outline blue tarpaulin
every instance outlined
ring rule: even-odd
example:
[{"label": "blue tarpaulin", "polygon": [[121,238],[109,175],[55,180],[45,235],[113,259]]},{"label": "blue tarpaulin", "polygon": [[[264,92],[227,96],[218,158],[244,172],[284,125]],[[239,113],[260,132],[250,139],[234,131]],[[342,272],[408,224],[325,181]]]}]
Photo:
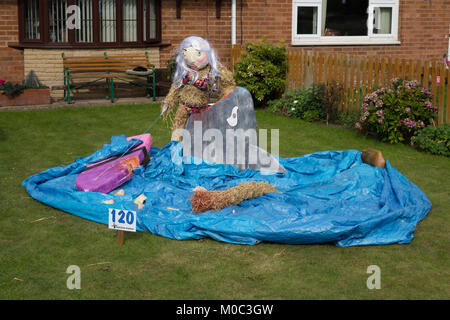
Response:
[{"label": "blue tarpaulin", "polygon": [[[360,151],[354,150],[320,152],[292,158],[278,158],[286,170],[286,174],[265,175],[249,169],[242,171],[230,165],[208,163],[187,164],[182,161],[182,150],[180,142],[171,142],[161,149],[153,147],[150,152],[151,162],[134,170],[135,178],[120,187],[125,191],[125,196],[114,196],[115,190],[108,194],[78,191],[75,185],[76,176],[89,164],[114,155],[122,155],[136,140],[128,141],[124,135],[111,139],[110,143],[88,157],[79,158],[70,165],[52,168],[27,178],[22,184],[32,197],[48,205],[87,219],[108,225],[108,208],[133,210],[137,212],[136,228],[140,231],[146,231],[169,238],[181,240],[209,237],[220,241],[243,244],[256,244],[260,242],[273,242],[291,244],[333,243],[339,246],[376,245],[397,243],[404,244],[411,241],[418,222],[424,218],[431,209],[431,203],[425,194],[413,183],[406,178],[387,161],[385,170],[362,163]],[[270,193],[218,211],[208,211],[200,214],[192,212],[189,199],[192,195],[192,189],[199,185],[209,190],[220,190],[232,187],[247,181],[266,181],[275,186],[279,193]],[[141,194],[145,194],[147,199],[143,208],[139,211],[133,201]],[[102,201],[114,199],[114,204],[103,204]]]}]

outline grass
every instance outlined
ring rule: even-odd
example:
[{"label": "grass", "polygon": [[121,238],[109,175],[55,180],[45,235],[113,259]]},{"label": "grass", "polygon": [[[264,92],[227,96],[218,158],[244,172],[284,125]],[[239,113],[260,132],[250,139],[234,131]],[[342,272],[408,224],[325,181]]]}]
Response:
[{"label": "grass", "polygon": [[[369,147],[381,149],[392,164],[425,192],[433,203],[432,211],[417,227],[414,240],[410,244],[343,248],[332,245],[287,245],[264,243],[253,246],[227,244],[208,239],[185,241],[177,241],[142,232],[127,233],[124,246],[117,246],[116,233],[104,226],[46,206],[31,198],[20,184],[28,176],[56,166],[68,165],[78,157],[87,156],[109,141],[111,136],[123,134],[134,135],[143,132],[158,114],[159,105],[118,105],[107,107],[83,108],[60,108],[49,110],[10,112],[0,112],[0,299],[446,299],[450,298],[449,274],[450,159],[419,152],[407,146],[385,144],[364,137],[355,131],[277,116],[262,110],[256,112],[259,128],[280,128],[280,156],[287,157],[328,150],[362,149]],[[367,267],[375,264],[381,268],[381,290],[370,290],[366,287]],[[81,270],[81,290],[68,290],[66,268],[71,265],[78,265]],[[163,147],[170,139],[169,130],[161,120],[151,131],[156,147]]]}]

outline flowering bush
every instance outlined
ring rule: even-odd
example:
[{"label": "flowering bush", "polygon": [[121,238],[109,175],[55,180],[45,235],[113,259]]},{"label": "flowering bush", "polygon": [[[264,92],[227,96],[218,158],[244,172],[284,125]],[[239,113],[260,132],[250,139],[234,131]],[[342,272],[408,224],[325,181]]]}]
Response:
[{"label": "flowering bush", "polygon": [[323,120],[326,118],[326,111],[324,108],[324,97],[323,93],[324,89],[324,85],[314,85],[313,87],[304,89],[302,88],[288,91],[279,99],[268,101],[268,107],[270,111],[275,113],[289,117],[297,117],[309,122]]},{"label": "flowering bush", "polygon": [[416,135],[422,129],[431,123],[438,112],[438,108],[432,105],[432,95],[429,90],[420,87],[418,81],[408,81],[400,79],[393,79],[389,87],[379,89],[365,96],[360,112],[361,114],[359,122],[356,123],[355,127],[363,132],[375,134],[383,141],[393,143],[397,143],[401,142],[410,143],[412,137]]}]

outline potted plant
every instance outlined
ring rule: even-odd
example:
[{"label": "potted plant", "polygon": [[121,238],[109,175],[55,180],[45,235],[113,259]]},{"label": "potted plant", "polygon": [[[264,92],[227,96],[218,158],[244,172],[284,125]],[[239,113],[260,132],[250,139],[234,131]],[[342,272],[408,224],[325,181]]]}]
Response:
[{"label": "potted plant", "polygon": [[42,84],[38,79],[33,70],[31,70],[23,84],[19,84],[10,82],[6,82],[5,80],[0,80],[0,106],[13,106],[34,105],[51,104],[50,92],[50,88]]}]

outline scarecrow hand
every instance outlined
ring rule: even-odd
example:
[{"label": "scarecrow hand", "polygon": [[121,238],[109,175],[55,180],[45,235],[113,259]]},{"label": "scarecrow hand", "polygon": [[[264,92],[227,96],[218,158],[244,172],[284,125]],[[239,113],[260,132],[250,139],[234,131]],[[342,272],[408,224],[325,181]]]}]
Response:
[{"label": "scarecrow hand", "polygon": [[177,128],[179,129],[177,129],[173,130],[171,138],[171,141],[180,141],[180,143],[183,139],[184,131],[185,130]]}]

